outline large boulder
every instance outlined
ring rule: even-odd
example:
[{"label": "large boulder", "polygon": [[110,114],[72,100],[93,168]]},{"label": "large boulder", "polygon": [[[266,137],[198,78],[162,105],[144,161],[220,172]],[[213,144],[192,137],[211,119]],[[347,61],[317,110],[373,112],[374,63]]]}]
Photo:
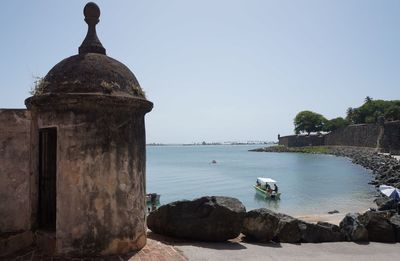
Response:
[{"label": "large boulder", "polygon": [[299,225],[301,232],[301,242],[308,243],[334,242],[344,241],[344,236],[337,225],[332,224],[325,222],[319,222],[316,224],[301,222]]},{"label": "large boulder", "polygon": [[280,218],[279,214],[265,208],[260,208],[262,209],[257,209],[247,212],[245,217],[243,223],[242,233],[246,236],[246,239],[259,242],[267,242],[272,240],[275,236],[278,225]]},{"label": "large boulder", "polygon": [[364,241],[368,241],[368,231],[359,219],[360,215],[359,213],[348,213],[343,219],[340,223],[339,227],[346,240],[351,241],[360,242]]},{"label": "large boulder", "polygon": [[369,241],[380,242],[396,242],[396,236],[392,225],[389,220],[392,215],[391,211],[367,211],[358,218],[363,223],[364,227],[368,230],[368,235]]},{"label": "large boulder", "polygon": [[276,234],[276,238],[279,242],[286,243],[297,243],[301,241],[302,237],[300,227],[300,223],[304,223],[304,222],[290,216],[282,214],[280,214],[280,218],[277,229]]},{"label": "large boulder", "polygon": [[207,196],[191,201],[188,200],[178,201],[165,205],[150,213],[147,219],[147,224],[149,229],[156,233],[174,237],[191,239],[205,241],[223,241],[237,237],[240,233],[246,211],[244,206],[238,199],[227,197],[213,196],[211,197]]},{"label": "large boulder", "polygon": [[400,242],[400,215],[398,214],[396,214],[392,216],[389,221],[391,224],[394,230],[394,232],[396,236],[396,241],[399,242]]}]

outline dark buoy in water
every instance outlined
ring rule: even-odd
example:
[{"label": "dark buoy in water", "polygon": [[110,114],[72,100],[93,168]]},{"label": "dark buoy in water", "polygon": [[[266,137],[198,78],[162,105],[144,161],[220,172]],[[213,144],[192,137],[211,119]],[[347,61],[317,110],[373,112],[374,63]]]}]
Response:
[{"label": "dark buoy in water", "polygon": [[218,162],[216,160],[211,160],[213,161],[210,163],[215,164]]}]

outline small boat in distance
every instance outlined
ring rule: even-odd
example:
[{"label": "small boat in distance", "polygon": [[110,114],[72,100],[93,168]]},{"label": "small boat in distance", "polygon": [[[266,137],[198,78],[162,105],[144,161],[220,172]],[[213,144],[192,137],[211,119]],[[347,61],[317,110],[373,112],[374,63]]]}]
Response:
[{"label": "small boat in distance", "polygon": [[280,194],[282,193],[278,192],[277,181],[274,180],[270,178],[258,177],[256,183],[256,185],[254,185],[254,189],[255,187],[257,193],[263,196],[264,198],[269,199],[280,199]]}]

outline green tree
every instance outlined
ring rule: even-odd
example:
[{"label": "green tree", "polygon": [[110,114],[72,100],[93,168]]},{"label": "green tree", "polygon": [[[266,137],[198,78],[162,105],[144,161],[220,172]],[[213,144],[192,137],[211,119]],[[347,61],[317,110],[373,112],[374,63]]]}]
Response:
[{"label": "green tree", "polygon": [[324,130],[327,131],[333,131],[342,127],[344,127],[348,125],[348,121],[342,118],[343,117],[338,117],[327,121],[324,127]]},{"label": "green tree", "polygon": [[400,120],[400,106],[394,104],[387,108],[387,109],[384,114],[385,119],[390,121],[399,120]]},{"label": "green tree", "polygon": [[367,123],[376,123],[378,119],[383,116],[388,120],[393,120],[400,119],[397,113],[397,107],[395,106],[400,106],[400,100],[374,100],[367,96],[363,105],[357,108],[349,108],[347,111],[347,115],[346,120],[350,123],[358,124]]},{"label": "green tree", "polygon": [[352,107],[349,107],[346,112],[346,118],[347,122],[353,122],[354,110]]},{"label": "green tree", "polygon": [[311,132],[315,132],[322,131],[327,121],[325,117],[320,114],[310,111],[300,111],[296,116],[294,120],[295,130],[296,134],[298,134],[301,132],[307,132],[309,135]]}]

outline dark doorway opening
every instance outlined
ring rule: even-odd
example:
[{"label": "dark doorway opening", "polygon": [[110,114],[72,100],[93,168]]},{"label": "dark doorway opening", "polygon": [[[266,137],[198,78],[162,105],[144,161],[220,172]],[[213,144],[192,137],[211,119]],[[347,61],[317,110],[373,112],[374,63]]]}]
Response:
[{"label": "dark doorway opening", "polygon": [[57,128],[44,128],[39,130],[39,177],[38,206],[38,223],[39,229],[50,231],[55,231],[56,227],[56,177],[57,155]]}]

